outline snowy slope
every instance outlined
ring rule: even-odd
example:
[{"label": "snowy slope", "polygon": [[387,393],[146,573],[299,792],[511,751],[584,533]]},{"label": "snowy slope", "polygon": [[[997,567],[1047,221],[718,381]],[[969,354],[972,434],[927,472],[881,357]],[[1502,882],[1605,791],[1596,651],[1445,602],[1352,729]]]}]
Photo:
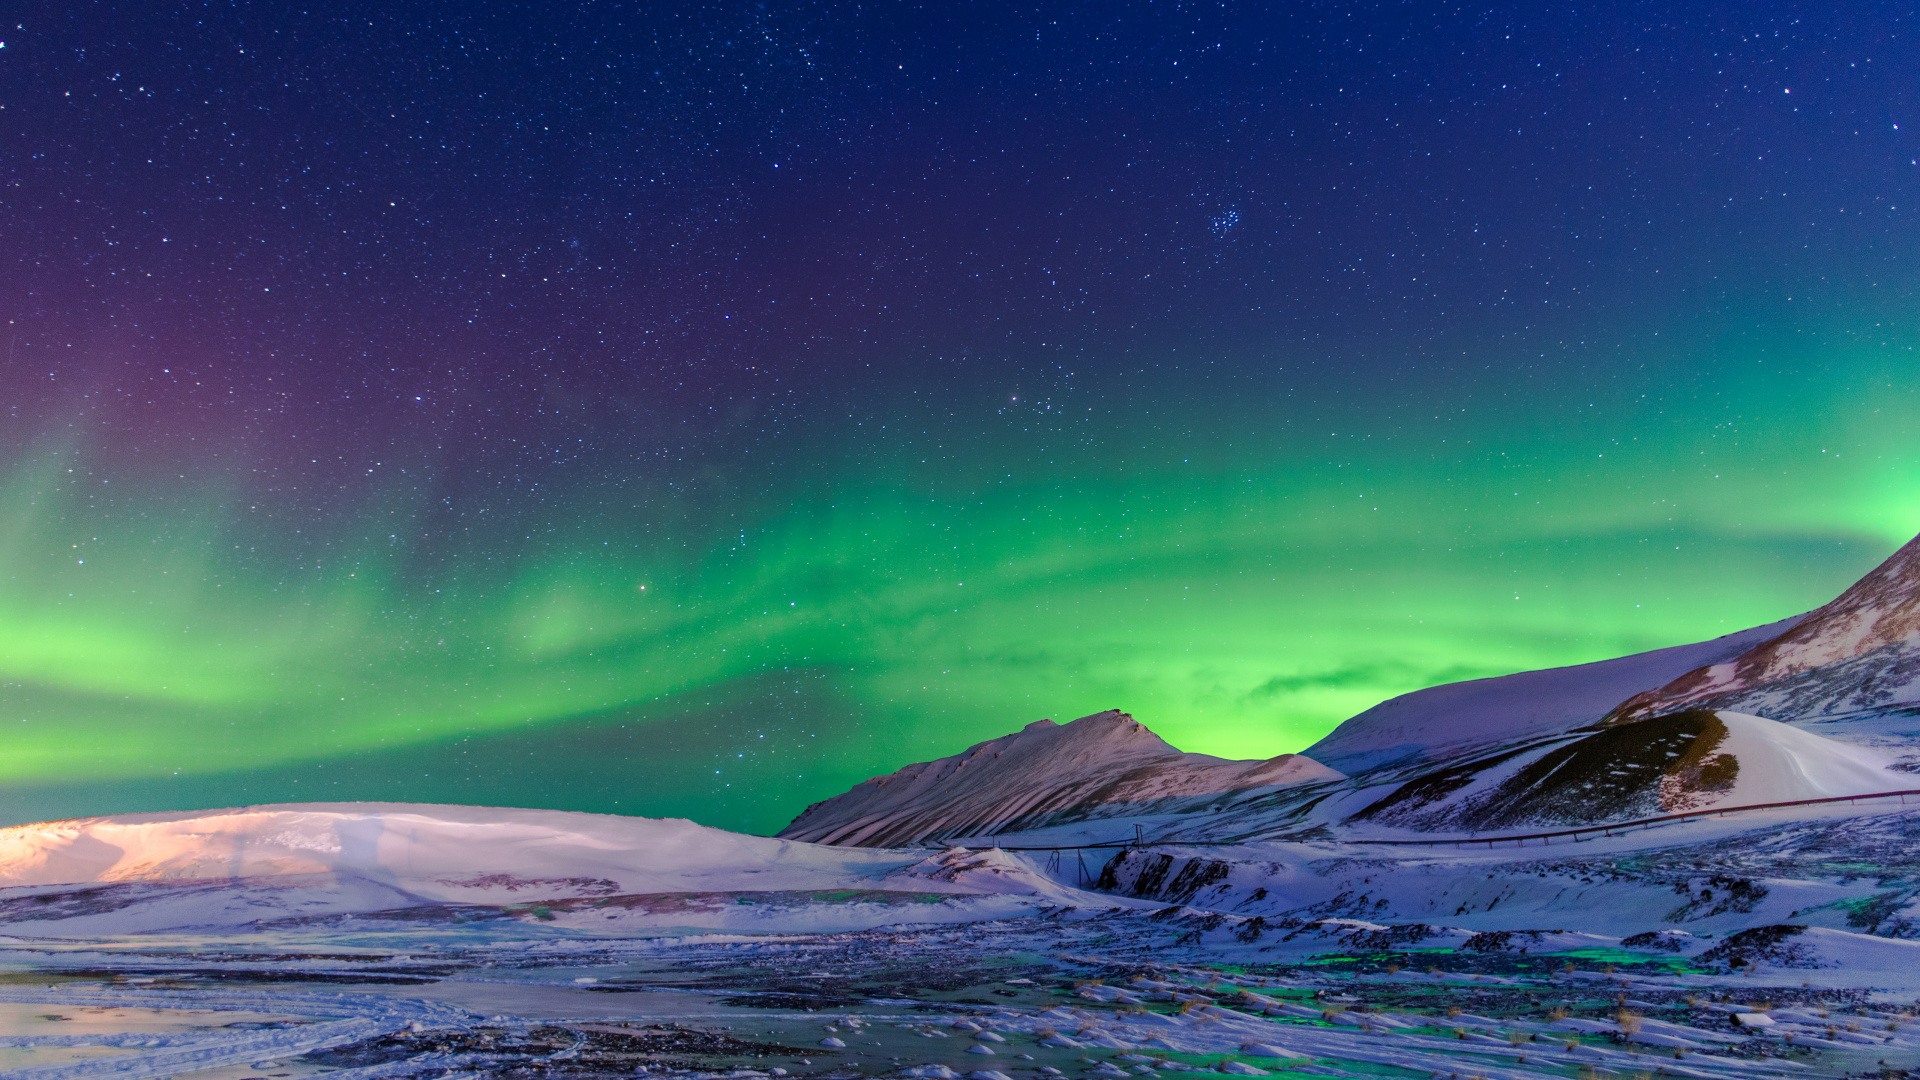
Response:
[{"label": "snowy slope", "polygon": [[1197,813],[1222,796],[1340,778],[1340,774],[1303,755],[1284,755],[1268,760],[1236,761],[1178,751],[1126,714],[1115,710],[1084,717],[1062,726],[1044,719],[1008,736],[975,745],[961,754],[907,767],[862,783],[844,794],[809,807],[778,835],[785,838],[847,845],[893,845],[1038,829],[1066,822],[1185,810]]},{"label": "snowy slope", "polygon": [[[1692,711],[1491,753],[1425,774],[1391,788],[1345,818],[1344,824],[1369,822],[1423,830],[1500,830],[1592,824],[1703,809],[1895,791],[1914,787],[1912,776],[1887,769],[1885,759],[1871,750],[1825,738],[1764,718],[1731,712]],[[1344,815],[1363,792],[1324,804],[1322,814]]]},{"label": "snowy slope", "polygon": [[93,882],[218,880],[227,878],[343,874],[386,884],[435,901],[499,900],[525,895],[547,896],[760,888],[771,873],[788,888],[842,888],[850,879],[879,877],[907,860],[896,854],[839,851],[704,827],[687,821],[540,810],[411,804],[280,804],[202,812],[132,814],[0,828],[0,886]]},{"label": "snowy slope", "polygon": [[1346,773],[1359,774],[1379,767],[1448,759],[1483,747],[1556,735],[1598,721],[1623,698],[1698,667],[1725,662],[1795,626],[1797,617],[1700,643],[1695,643],[1593,663],[1432,687],[1397,697],[1352,717],[1303,753]]},{"label": "snowy slope", "polygon": [[1785,630],[1729,658],[1707,662],[1661,685],[1625,700],[1612,711],[1609,722],[1626,723],[1694,707],[1726,708],[1765,713],[1787,721],[1871,710],[1884,710],[1920,704],[1920,538],[1914,539],[1834,600]]},{"label": "snowy slope", "polygon": [[44,823],[0,829],[0,925],[9,933],[125,934],[204,928],[303,926],[349,916],[397,919],[422,927],[537,918],[540,925],[599,934],[638,932],[647,927],[843,930],[902,922],[941,922],[1021,914],[1037,905],[1076,905],[1090,902],[1011,854],[951,851],[929,859],[924,852],[830,847],[726,832],[683,821],[536,810],[412,804],[305,804],[187,813],[125,815]]},{"label": "snowy slope", "polygon": [[1101,836],[1082,836],[1060,826],[997,836],[996,842],[1034,848],[1127,838],[1136,823],[1151,843],[1255,843],[1274,839],[1337,843],[1431,835],[1521,833],[1623,821],[1693,810],[1919,789],[1914,775],[1889,769],[1886,753],[1759,717],[1727,712],[1696,711],[1613,728],[1590,727],[1565,734],[1490,747],[1424,768],[1384,769],[1343,781],[1250,791],[1200,806],[1107,821]]}]

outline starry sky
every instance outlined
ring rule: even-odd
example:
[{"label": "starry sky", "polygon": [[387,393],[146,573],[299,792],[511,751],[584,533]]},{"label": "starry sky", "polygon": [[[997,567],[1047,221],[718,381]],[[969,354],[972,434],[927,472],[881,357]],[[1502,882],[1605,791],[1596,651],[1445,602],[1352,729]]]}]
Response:
[{"label": "starry sky", "polygon": [[1181,748],[1243,758],[1298,750],[1372,703],[1425,686],[1711,638],[1821,604],[1919,530],[1920,40],[1910,3],[1319,4],[585,3],[65,3],[16,6],[0,57],[0,820],[287,801],[395,798],[669,815],[764,832],[856,781],[1048,718],[1122,707]]}]

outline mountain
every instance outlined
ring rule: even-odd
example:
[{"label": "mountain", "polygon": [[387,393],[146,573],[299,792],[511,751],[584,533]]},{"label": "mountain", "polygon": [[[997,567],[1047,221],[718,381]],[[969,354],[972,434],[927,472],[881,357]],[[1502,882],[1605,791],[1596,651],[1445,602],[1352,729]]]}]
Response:
[{"label": "mountain", "polygon": [[[1704,809],[1899,791],[1914,786],[1912,776],[1890,770],[1881,754],[1760,717],[1725,711],[1693,710],[1501,749],[1425,773],[1382,794],[1377,786],[1322,805],[1319,815],[1343,826],[1371,823],[1423,830],[1480,831],[1565,826],[1627,820]],[[1352,811],[1358,795],[1368,804]]]},{"label": "mountain", "polygon": [[1801,720],[1920,705],[1920,539],[1916,537],[1834,600],[1778,633],[1729,658],[1710,661],[1620,703],[1608,716],[1609,723],[1630,723],[1691,708],[1736,709],[1782,719]]},{"label": "mountain", "polygon": [[413,931],[465,926],[524,934],[527,925],[588,934],[652,932],[658,928],[705,927],[760,932],[777,927],[846,930],[905,921],[935,922],[1017,916],[1042,906],[1086,904],[1089,898],[1000,853],[908,852],[815,845],[729,832],[684,821],[543,810],[419,804],[338,803],[277,805],[175,813],[128,814],[0,828],[0,923],[9,935],[139,933],[186,929],[311,932],[372,924]]},{"label": "mountain", "polygon": [[628,893],[753,887],[753,869],[779,864],[795,887],[843,885],[848,858],[772,839],[733,833],[684,821],[545,810],[410,804],[281,804],[205,811],[114,815],[0,828],[0,887],[83,882],[168,882],[329,874],[363,876],[427,899],[458,902],[532,891],[542,895]]},{"label": "mountain", "polygon": [[1558,734],[1599,721],[1625,696],[1695,668],[1728,660],[1794,626],[1800,616],[1695,644],[1683,645],[1592,663],[1435,686],[1395,697],[1352,717],[1302,753],[1351,775],[1379,768],[1437,762],[1487,747]]},{"label": "mountain", "polygon": [[1920,766],[1920,731],[1911,730],[1920,711],[1920,538],[1916,538],[1830,603],[1810,613],[1708,641],[1593,663],[1428,688],[1387,701],[1346,721],[1303,753],[1260,762],[1235,762],[1181,753],[1117,710],[1059,726],[1046,721],[948,758],[911,766],[809,808],[779,835],[834,844],[881,845],[1016,834],[1035,846],[1111,839],[1127,823],[1162,841],[1247,841],[1378,826],[1424,830],[1496,830],[1620,820],[1701,807],[1813,799],[1905,789]]},{"label": "mountain", "polygon": [[1341,774],[1305,756],[1289,754],[1265,760],[1230,760],[1179,751],[1124,713],[1112,709],[1061,725],[1042,719],[1016,733],[976,745],[957,755],[905,767],[809,807],[778,835],[782,838],[840,845],[893,846],[1039,829],[1067,823],[1165,813],[1200,813],[1224,797],[1318,781],[1338,780]]}]

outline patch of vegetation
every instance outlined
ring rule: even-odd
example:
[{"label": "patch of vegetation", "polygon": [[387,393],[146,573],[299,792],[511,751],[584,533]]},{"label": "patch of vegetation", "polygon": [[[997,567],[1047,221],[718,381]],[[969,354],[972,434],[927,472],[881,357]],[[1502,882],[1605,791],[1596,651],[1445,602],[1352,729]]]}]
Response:
[{"label": "patch of vegetation", "polygon": [[1606,729],[1547,753],[1514,774],[1462,816],[1462,824],[1479,830],[1540,823],[1576,824],[1684,811],[1695,807],[1707,794],[1730,790],[1739,765],[1731,755],[1714,753],[1729,735],[1725,724],[1712,712],[1699,709]]},{"label": "patch of vegetation", "polygon": [[1776,924],[1746,929],[1732,934],[1695,959],[1702,966],[1725,964],[1728,968],[1750,967],[1761,962],[1780,967],[1813,967],[1812,950],[1792,940],[1808,928],[1802,924]]},{"label": "patch of vegetation", "polygon": [[1667,922],[1680,922],[1730,913],[1749,914],[1770,894],[1768,888],[1752,880],[1724,875],[1716,875],[1703,879],[1691,879],[1674,883],[1673,892],[1688,899],[1664,917]]},{"label": "patch of vegetation", "polygon": [[[578,1026],[544,1025],[525,1030],[485,1027],[470,1030],[404,1031],[356,1044],[312,1052],[297,1059],[303,1063],[335,1069],[361,1068],[401,1061],[426,1053],[487,1055],[497,1060],[487,1071],[491,1077],[586,1077],[631,1072],[641,1063],[687,1070],[713,1068],[715,1058],[732,1063],[776,1057],[786,1059],[820,1051],[738,1039],[728,1034],[666,1022],[619,1030],[609,1025]],[[550,1056],[567,1050],[572,1055],[555,1061]]]}]

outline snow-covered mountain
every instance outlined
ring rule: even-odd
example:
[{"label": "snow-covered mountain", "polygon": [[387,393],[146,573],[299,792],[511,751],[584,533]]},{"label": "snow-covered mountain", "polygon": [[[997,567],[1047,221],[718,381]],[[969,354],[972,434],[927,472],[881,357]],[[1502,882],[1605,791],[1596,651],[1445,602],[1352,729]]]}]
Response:
[{"label": "snow-covered mountain", "polygon": [[1709,661],[1667,682],[1626,699],[1610,712],[1609,723],[1630,723],[1691,708],[1731,709],[1762,714],[1781,720],[1803,720],[1920,705],[1920,538],[1915,538],[1834,600],[1784,630],[1729,658]]},{"label": "snow-covered mountain", "polygon": [[[0,964],[30,976],[1,989],[0,1073],[57,1079],[325,1068],[344,1076],[490,1075],[548,1061],[597,1075],[672,1062],[684,1074],[1008,1078],[979,1064],[1084,1060],[1098,1048],[1171,1069],[1163,1054],[1333,1062],[1354,1075],[1379,1067],[1510,1080],[1553,1080],[1576,1063],[1628,1071],[1672,1052],[1668,1071],[1710,1080],[1770,1080],[1816,1049],[1835,1074],[1920,1047],[1903,1013],[1748,1004],[1761,989],[1858,1001],[1909,1001],[1918,983],[1920,892],[1908,774],[1888,770],[1885,757],[1920,750],[1910,702],[1920,556],[1913,546],[1813,616],[1704,643],[1597,664],[1430,689],[1367,711],[1315,746],[1353,776],[1301,755],[1237,762],[1178,751],[1118,711],[1028,729],[874,780],[809,809],[779,838],[739,835],[686,822],[538,810],[405,804],[307,804],[67,820],[0,829]],[[1389,1013],[1469,997],[1495,1002],[1588,1001],[1601,1017]],[[359,983],[348,993],[288,992],[293,980]],[[1523,835],[1681,813],[1629,829]],[[1713,705],[1758,700],[1790,723]],[[1666,1001],[1672,1021],[1614,1010]],[[871,846],[954,840],[973,846],[912,850]],[[696,1052],[726,1063],[706,1072],[682,1066]],[[1221,1071],[1268,1075],[1234,1058]]]},{"label": "snow-covered mountain", "polygon": [[[1137,825],[1149,844],[1243,844],[1291,840],[1363,843],[1418,834],[1518,833],[1622,821],[1695,810],[1893,792],[1916,788],[1914,776],[1889,769],[1886,753],[1760,717],[1723,711],[1697,710],[1607,729],[1596,725],[1487,747],[1440,762],[1382,768],[1349,779],[1329,771],[1283,785],[1252,786],[1210,795],[1110,802],[1067,813],[1002,814],[998,831],[956,829],[931,839],[1042,848],[1128,841]],[[1010,789],[1041,797],[1047,787],[1016,788],[991,774],[964,787],[956,785],[957,759],[946,759],[944,781],[931,762],[895,776],[934,777],[897,804],[883,803],[872,790],[854,812],[810,819],[816,827],[893,835],[944,824],[942,795],[998,797]]]},{"label": "snow-covered mountain", "polygon": [[869,866],[888,865],[886,855],[842,853],[697,825],[690,821],[529,809],[381,803],[321,803],[107,816],[0,828],[0,887],[77,882],[174,881],[329,874],[363,875],[407,890],[418,897],[444,901],[494,899],[530,891],[546,896],[752,888],[761,871],[777,867],[793,887],[839,887]]},{"label": "snow-covered mountain", "polygon": [[1886,759],[1872,750],[1832,740],[1769,719],[1726,711],[1692,710],[1639,722],[1507,747],[1439,768],[1395,785],[1360,789],[1322,804],[1315,816],[1338,825],[1374,823],[1414,829],[1468,832],[1593,824],[1706,809],[1896,791],[1914,786],[1912,776],[1888,770]]},{"label": "snow-covered mountain", "polygon": [[14,934],[56,924],[68,933],[137,933],[188,928],[281,927],[372,915],[422,927],[506,919],[601,933],[668,927],[849,929],[901,921],[938,922],[1016,914],[1038,905],[1086,903],[1086,897],[999,853],[901,851],[832,847],[727,832],[686,821],[526,809],[414,804],[281,804],[184,813],[129,814],[0,828],[0,922]]},{"label": "snow-covered mountain", "polygon": [[1223,799],[1311,782],[1340,779],[1341,774],[1306,756],[1288,754],[1265,760],[1230,760],[1176,750],[1125,713],[1113,709],[1060,725],[1050,720],[1037,721],[1016,733],[978,744],[957,755],[914,765],[860,784],[844,794],[811,806],[779,834],[782,838],[846,845],[900,845],[1041,829],[1072,822],[1171,813],[1203,813]]},{"label": "snow-covered mountain", "polygon": [[1383,767],[1416,765],[1447,760],[1487,748],[1561,734],[1600,721],[1622,698],[1704,665],[1724,662],[1794,627],[1799,616],[1702,642],[1585,664],[1435,686],[1396,697],[1352,717],[1302,753],[1351,775]]},{"label": "snow-covered mountain", "polygon": [[1045,721],[946,759],[909,766],[809,808],[780,835],[835,844],[898,844],[1014,834],[1035,845],[1114,840],[1132,823],[1159,839],[1220,842],[1384,826],[1422,830],[1479,830],[1586,824],[1700,808],[1894,791],[1912,786],[1911,772],[1920,741],[1911,713],[1920,713],[1920,540],[1916,538],[1836,599],[1812,613],[1703,642],[1588,664],[1435,687],[1401,696],[1357,715],[1300,755],[1238,763],[1181,753],[1120,712],[1098,714],[1061,727]]}]

